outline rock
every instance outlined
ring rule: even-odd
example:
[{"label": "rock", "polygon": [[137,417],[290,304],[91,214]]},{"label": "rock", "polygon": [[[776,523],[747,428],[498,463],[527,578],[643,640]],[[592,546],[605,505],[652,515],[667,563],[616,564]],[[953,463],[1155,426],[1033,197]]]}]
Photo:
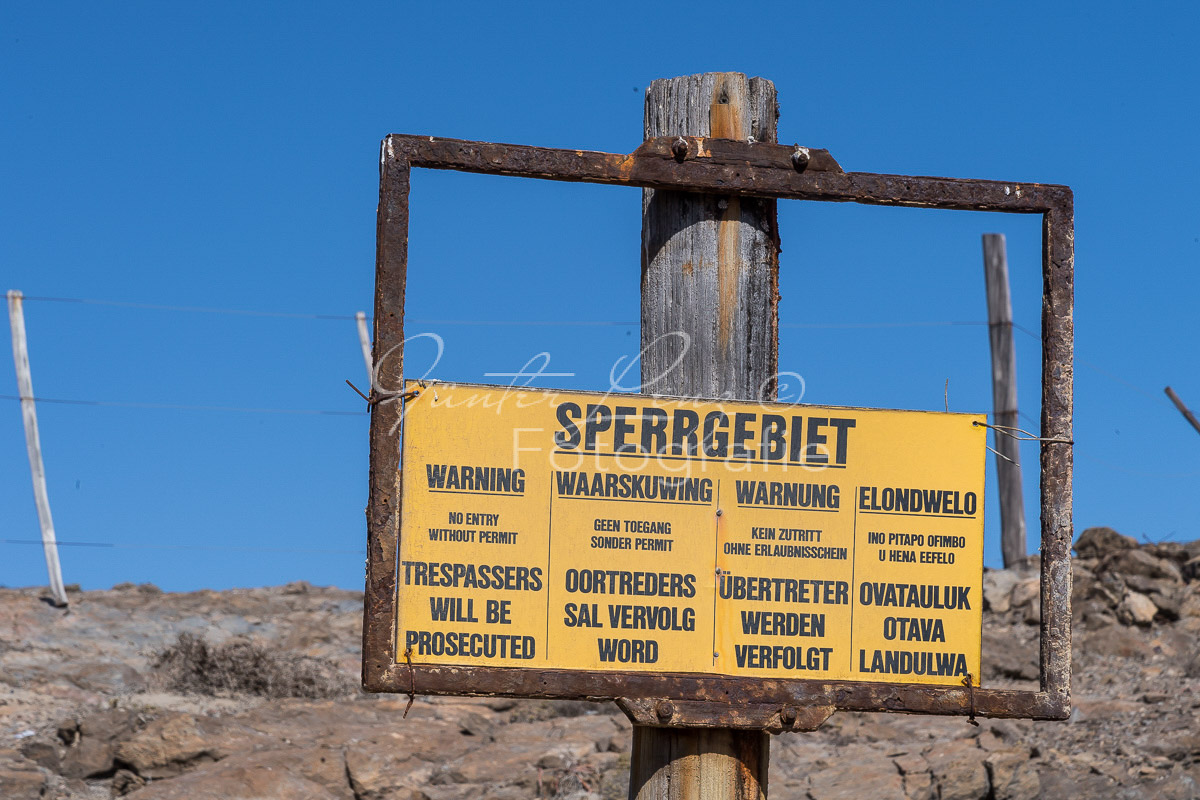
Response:
[{"label": "rock", "polygon": [[625,800],[628,796],[630,778],[628,757],[620,756],[614,767],[601,773],[599,789],[600,795],[605,800]]},{"label": "rock", "polygon": [[1008,570],[989,570],[984,573],[983,580],[983,594],[985,605],[985,610],[990,610],[996,613],[1006,613],[1011,607],[1011,597],[1013,589],[1020,579],[1015,572]]},{"label": "rock", "polygon": [[121,694],[131,693],[143,690],[146,685],[145,678],[135,669],[126,663],[107,661],[71,663],[64,672],[64,677],[72,683],[82,689],[95,692]]},{"label": "rock", "polygon": [[1181,773],[1158,777],[1144,785],[1147,791],[1145,796],[1154,800],[1194,800],[1200,796],[1200,783],[1193,776]]},{"label": "rock", "polygon": [[925,758],[929,762],[934,779],[939,786],[939,800],[984,800],[988,797],[990,786],[984,760],[985,752],[976,747],[973,740],[955,740],[935,745],[925,752]]},{"label": "rock", "polygon": [[1040,623],[1041,619],[1041,598],[1039,592],[1028,604],[1024,606],[1022,617],[1023,622],[1028,625],[1036,625]]},{"label": "rock", "polygon": [[1040,580],[1037,578],[1029,578],[1016,582],[1012,590],[1011,601],[1011,607],[1019,609],[1027,604],[1040,595]]},{"label": "rock", "polygon": [[1153,591],[1147,595],[1158,609],[1159,615],[1167,621],[1175,621],[1181,618],[1182,605],[1186,594],[1183,586],[1174,586],[1158,591]]},{"label": "rock", "polygon": [[1184,675],[1190,678],[1200,678],[1200,647],[1196,647],[1186,658],[1183,666],[1183,670]]},{"label": "rock", "polygon": [[844,748],[836,765],[830,765],[812,772],[809,779],[808,796],[812,800],[860,800],[865,797],[874,800],[906,800],[903,776],[895,765],[889,761],[872,757],[870,752],[865,746],[852,746]]},{"label": "rock", "polygon": [[413,776],[413,765],[409,763],[410,757],[409,753],[396,747],[394,743],[363,742],[347,748],[345,752],[346,771],[355,796],[361,800],[382,800],[400,796],[404,790],[415,787]]},{"label": "rock", "polygon": [[917,753],[907,753],[893,758],[893,763],[901,774],[904,793],[906,800],[936,800],[936,789],[927,761]]},{"label": "rock", "polygon": [[1153,601],[1147,596],[1135,591],[1129,591],[1117,610],[1118,619],[1126,624],[1134,624],[1148,627],[1153,621],[1158,610]]},{"label": "rock", "polygon": [[1116,623],[1116,617],[1112,609],[1106,602],[1095,599],[1089,599],[1079,603],[1073,604],[1073,621],[1085,623],[1091,628],[1097,628]]},{"label": "rock", "polygon": [[122,769],[116,771],[113,776],[111,784],[111,792],[114,797],[124,796],[140,788],[146,784],[145,780],[132,771]]},{"label": "rock", "polygon": [[560,770],[565,769],[569,764],[566,755],[562,753],[552,752],[542,756],[536,761],[536,765],[539,769]]},{"label": "rock", "polygon": [[1121,576],[1108,570],[1098,576],[1097,583],[1093,591],[1093,596],[1104,599],[1114,610],[1123,598],[1128,587]]},{"label": "rock", "polygon": [[1181,570],[1174,562],[1153,556],[1149,552],[1139,549],[1132,549],[1119,552],[1105,559],[1102,567],[1105,571],[1117,573],[1126,576],[1139,576],[1151,579],[1163,579],[1178,583],[1183,581]]},{"label": "rock", "polygon": [[992,800],[1024,800],[1037,797],[1040,791],[1040,782],[1037,770],[1027,750],[1010,750],[992,752],[984,761],[992,790]]},{"label": "rock", "polygon": [[129,739],[121,743],[116,750],[116,757],[146,779],[160,779],[177,775],[202,763],[218,761],[238,750],[249,748],[254,738],[266,738],[251,732],[238,731],[219,718],[194,716],[186,713],[173,713],[155,720]]},{"label": "rock", "polygon": [[1120,721],[1128,719],[1139,713],[1138,701],[1104,698],[1080,697],[1073,700],[1072,716],[1070,720],[1073,724],[1111,720]]},{"label": "rock", "polygon": [[1124,658],[1145,658],[1147,648],[1144,635],[1138,628],[1119,625],[1111,625],[1097,629],[1088,629],[1081,633],[1079,649],[1086,650],[1089,654],[1103,656],[1114,656]]},{"label": "rock", "polygon": [[1145,545],[1143,548],[1152,555],[1158,558],[1174,561],[1181,566],[1192,557],[1183,543],[1177,542],[1160,542]]},{"label": "rock", "polygon": [[345,764],[339,751],[330,748],[299,749],[259,751],[230,757],[218,763],[210,763],[168,780],[153,781],[127,795],[128,800],[268,800],[354,800],[354,795],[345,776]]},{"label": "rock", "polygon": [[[443,765],[434,769],[428,777],[428,781],[431,786],[444,786],[454,784],[464,784],[473,782],[470,777],[461,770],[454,766],[450,765]],[[501,773],[498,770],[496,774],[498,777]]]},{"label": "rock", "polygon": [[494,711],[498,712],[511,710],[517,705],[518,701],[512,698],[492,698],[486,701],[487,707]]},{"label": "rock", "polygon": [[1115,782],[1109,777],[1099,774],[1074,772],[1061,768],[1045,770],[1039,774],[1042,798],[1105,798],[1114,797]]},{"label": "rock", "polygon": [[983,669],[985,679],[1002,678],[1021,680],[1035,680],[1039,679],[1038,645],[1036,641],[1027,643],[1017,636],[1011,628],[985,625],[983,633]]},{"label": "rock", "polygon": [[33,740],[23,744],[20,749],[21,754],[27,759],[53,773],[58,773],[61,768],[58,749],[50,742],[38,740]]},{"label": "rock", "polygon": [[1186,587],[1182,582],[1161,578],[1153,578],[1136,574],[1123,574],[1122,578],[1127,588],[1132,589],[1148,596],[1155,593],[1166,594]]},{"label": "rock", "polygon": [[[133,587],[121,592],[84,592],[50,630],[50,612],[32,591],[0,589],[0,729],[0,774],[19,773],[21,787],[0,786],[0,799],[100,800],[109,794],[139,800],[311,798],[345,800],[624,800],[628,786],[630,722],[604,705],[567,701],[419,697],[405,720],[406,695],[353,696],[329,700],[183,695],[154,690],[123,698],[121,664],[147,675],[147,656],[170,644],[180,630],[221,632],[222,642],[254,625],[255,640],[277,652],[332,659],[349,675],[358,668],[362,595],[317,587],[286,595],[281,587],[149,596]],[[1145,559],[1125,547],[1093,557],[1075,571],[1073,675],[1076,715],[1067,723],[981,719],[974,729],[963,718],[841,712],[812,734],[771,737],[771,795],[779,800],[843,797],[916,800],[1037,797],[1199,798],[1200,744],[1193,732],[1200,710],[1200,586],[1187,564],[1200,557],[1200,545],[1183,547],[1144,546]],[[1036,564],[983,574],[983,685],[997,689],[1036,687],[1038,634],[1022,621],[1038,607]],[[1131,592],[1145,596],[1157,609],[1152,627],[1133,623]],[[61,746],[44,735],[54,721],[75,715],[60,726]],[[121,746],[137,765],[114,755]],[[171,727],[192,726],[192,739]],[[1181,582],[1162,563],[1180,567]],[[1129,624],[1116,623],[1117,607]]]},{"label": "rock", "polygon": [[478,736],[489,741],[493,740],[496,724],[492,719],[477,712],[470,711],[461,715],[457,720],[460,731],[463,735]]},{"label": "rock", "polygon": [[1194,557],[1185,562],[1181,568],[1181,574],[1184,579],[1190,582],[1200,580],[1200,557]]},{"label": "rock", "polygon": [[137,724],[137,715],[130,710],[112,709],[86,716],[78,720],[69,720],[59,724],[57,734],[67,747],[61,759],[61,775],[72,778],[94,778],[112,773],[115,768],[114,763],[119,742],[133,733]]},{"label": "rock", "polygon": [[1183,594],[1178,613],[1180,619],[1189,618],[1200,618],[1200,590],[1195,586],[1189,586]]},{"label": "rock", "polygon": [[1119,551],[1137,548],[1137,541],[1130,537],[1124,536],[1107,527],[1092,527],[1084,530],[1078,538],[1073,548],[1080,558],[1100,558]]},{"label": "rock", "polygon": [[535,723],[517,723],[506,725],[505,734],[494,741],[472,749],[453,759],[441,759],[429,780],[435,785],[458,784],[509,784],[528,787],[534,787],[539,780],[550,780],[555,773],[578,764],[605,744],[613,729],[608,717],[588,716],[556,718],[550,725]]},{"label": "rock", "polygon": [[1091,571],[1080,567],[1076,563],[1072,571],[1072,602],[1074,607],[1091,598],[1096,590],[1097,578]]},{"label": "rock", "polygon": [[36,769],[22,769],[0,768],[0,796],[7,800],[40,800],[48,784],[46,776]]},{"label": "rock", "polygon": [[1200,755],[1200,731],[1186,729],[1170,731],[1160,731],[1146,747],[1146,752],[1150,755],[1157,755],[1162,756],[1174,762],[1194,760],[1196,756]]}]

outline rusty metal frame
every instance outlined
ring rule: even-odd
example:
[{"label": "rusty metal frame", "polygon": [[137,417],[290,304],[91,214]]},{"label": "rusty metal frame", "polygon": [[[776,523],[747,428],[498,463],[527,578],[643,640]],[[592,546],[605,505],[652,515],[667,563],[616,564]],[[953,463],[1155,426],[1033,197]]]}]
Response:
[{"label": "rusty metal frame", "polygon": [[[1063,720],[1070,714],[1071,607],[1073,347],[1073,194],[1067,186],[845,172],[825,150],[699,138],[650,139],[628,155],[391,134],[382,142],[377,233],[374,348],[376,369],[371,398],[368,551],[363,636],[363,686],[370,692],[615,700],[640,725],[753,728],[771,731],[813,729],[836,710],[873,711]],[[1042,214],[1042,251],[1041,574],[1040,691],[842,681],[746,678],[704,674],[578,671],[528,668],[464,667],[414,664],[396,650],[397,561],[401,496],[399,426],[402,415],[404,304],[407,263],[409,175],[413,167],[681,191],[892,206]]]}]

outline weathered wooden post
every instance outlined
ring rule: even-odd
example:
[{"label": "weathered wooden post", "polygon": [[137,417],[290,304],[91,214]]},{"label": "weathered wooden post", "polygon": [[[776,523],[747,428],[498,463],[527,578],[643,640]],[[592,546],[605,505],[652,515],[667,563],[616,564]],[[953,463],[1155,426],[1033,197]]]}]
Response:
[{"label": "weathered wooden post", "polygon": [[7,294],[12,340],[14,364],[16,369],[19,394],[36,505],[41,530],[45,560],[47,565],[52,603],[58,607],[67,607],[69,602],[63,583],[54,527],[48,497],[44,465],[42,457],[26,338],[23,310],[23,293],[11,289]]},{"label": "weathered wooden post", "polygon": [[[776,201],[647,189],[643,191],[641,336],[643,391],[680,396],[774,400],[777,365],[778,242]],[[722,729],[682,729],[636,726],[633,738],[630,797],[642,800],[697,798],[765,798],[770,736],[758,731]],[[646,93],[644,137],[689,136],[776,142],[776,89],[770,81],[737,73],[710,73],[654,81]]]},{"label": "weathered wooden post", "polygon": [[[997,426],[1013,428],[1018,425],[1018,408],[1011,297],[1007,263],[1005,238],[1003,234],[984,234],[982,239],[988,312],[994,406],[993,422]],[[1004,567],[1011,567],[1028,555],[1020,462],[1019,441],[1011,436],[998,434],[994,436],[1002,529],[1001,543]]]}]

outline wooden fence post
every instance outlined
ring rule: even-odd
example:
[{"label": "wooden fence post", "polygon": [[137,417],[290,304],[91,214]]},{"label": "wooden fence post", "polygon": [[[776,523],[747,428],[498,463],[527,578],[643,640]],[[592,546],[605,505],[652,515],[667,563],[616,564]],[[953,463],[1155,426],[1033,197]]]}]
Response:
[{"label": "wooden fence post", "polygon": [[[774,399],[777,366],[778,242],[776,201],[644,189],[642,240],[642,391],[682,396],[751,400]],[[630,795],[635,800],[766,798],[769,735],[748,730],[634,727]],[[770,81],[734,73],[711,73],[654,81],[646,94],[644,137],[691,136],[776,142],[776,90]]]},{"label": "wooden fence post", "polygon": [[23,314],[23,294],[19,291],[9,289],[7,296],[12,340],[13,354],[33,485],[35,499],[42,537],[44,553],[48,571],[52,602],[59,607],[67,607],[68,599],[64,588],[50,508],[39,438]]},{"label": "wooden fence post", "polygon": [[[983,234],[983,247],[992,371],[994,408],[993,423],[998,426],[1018,427],[1018,406],[1011,298],[1006,253],[1006,242],[1003,234]],[[1002,529],[1001,543],[1004,567],[1011,567],[1028,555],[1020,462],[1019,442],[1015,438],[993,432],[993,442],[995,446]]]},{"label": "wooden fence post", "polygon": [[1164,391],[1172,402],[1190,424],[1200,433],[1200,422],[1169,385]]}]

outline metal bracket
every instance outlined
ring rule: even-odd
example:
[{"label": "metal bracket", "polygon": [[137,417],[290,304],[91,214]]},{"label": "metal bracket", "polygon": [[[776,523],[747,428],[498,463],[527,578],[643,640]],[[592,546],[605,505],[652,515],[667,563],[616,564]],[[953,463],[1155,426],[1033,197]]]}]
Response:
[{"label": "metal bracket", "polygon": [[[376,272],[374,352],[385,354],[376,365],[381,392],[403,392],[404,294],[407,270],[409,179],[413,167],[701,193],[907,207],[1037,214],[1043,217],[1042,275],[1041,532],[1041,650],[1039,691],[852,681],[768,680],[712,675],[422,665],[405,666],[398,659],[395,624],[400,507],[399,454],[395,436],[402,414],[398,403],[377,403],[371,407],[367,574],[363,638],[363,684],[367,691],[435,694],[620,700],[630,717],[641,724],[699,726],[702,715],[709,726],[799,730],[820,724],[827,709],[1063,720],[1070,715],[1072,484],[1072,440],[1074,221],[1072,191],[1061,185],[847,172],[825,150],[694,137],[650,138],[629,155],[394,134],[382,141]],[[658,703],[671,703],[666,724],[659,715]]]}]

